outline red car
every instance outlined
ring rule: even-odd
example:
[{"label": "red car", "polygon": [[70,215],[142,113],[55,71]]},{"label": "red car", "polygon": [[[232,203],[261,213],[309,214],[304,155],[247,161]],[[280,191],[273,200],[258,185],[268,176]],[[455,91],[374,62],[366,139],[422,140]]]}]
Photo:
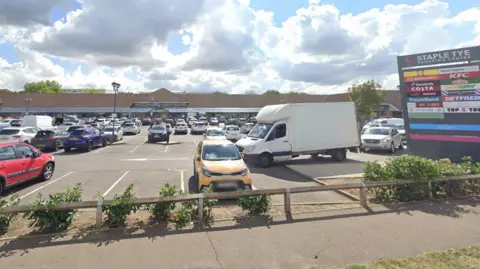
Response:
[{"label": "red car", "polygon": [[37,179],[38,178],[44,181],[49,180],[53,175],[55,165],[54,156],[50,154],[46,154],[27,144],[16,142],[12,142],[10,143],[4,143],[0,144],[0,195],[6,189],[33,179]]}]

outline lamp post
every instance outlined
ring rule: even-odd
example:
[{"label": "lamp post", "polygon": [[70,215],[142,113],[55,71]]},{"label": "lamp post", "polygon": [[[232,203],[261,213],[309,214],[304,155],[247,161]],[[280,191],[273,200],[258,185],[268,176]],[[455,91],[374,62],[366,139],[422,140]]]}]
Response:
[{"label": "lamp post", "polygon": [[29,105],[32,101],[32,98],[27,97],[26,99],[25,97],[26,110],[26,114],[28,114]]},{"label": "lamp post", "polygon": [[114,117],[112,117],[113,119],[113,125],[112,138],[115,138],[115,118],[117,117],[116,112],[116,98],[117,92],[118,92],[121,85],[119,83],[113,82],[112,81],[112,85],[111,83],[114,93],[114,109],[113,111]]}]

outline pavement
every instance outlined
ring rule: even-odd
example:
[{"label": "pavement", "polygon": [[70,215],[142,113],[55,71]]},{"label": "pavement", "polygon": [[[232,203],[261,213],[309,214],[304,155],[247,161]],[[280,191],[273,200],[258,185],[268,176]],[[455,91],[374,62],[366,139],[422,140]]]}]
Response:
[{"label": "pavement", "polygon": [[[7,191],[5,195],[18,194],[22,204],[31,203],[39,192],[46,195],[62,191],[73,186],[77,183],[81,183],[83,190],[83,200],[92,200],[99,192],[107,198],[111,198],[116,194],[122,192],[130,183],[134,183],[134,187],[137,197],[154,197],[158,195],[158,190],[166,183],[172,184],[185,191],[189,191],[189,185],[193,172],[193,157],[197,143],[202,139],[202,135],[172,135],[169,146],[164,143],[146,144],[147,136],[147,127],[143,127],[140,135],[124,136],[123,140],[104,148],[99,148],[89,152],[76,152],[66,153],[62,150],[54,154],[56,161],[56,170],[52,179],[47,182],[29,182]],[[317,185],[318,183],[312,180],[313,177],[321,177],[357,173],[362,171],[362,162],[373,160],[383,160],[390,155],[380,153],[358,154],[349,153],[347,161],[340,163],[331,162],[329,158],[313,160],[308,157],[303,157],[265,169],[250,166],[253,177],[253,185],[255,189],[278,188],[286,188]],[[347,198],[334,192],[319,192],[315,193],[295,194],[292,198],[292,203],[309,203],[346,200]],[[273,196],[273,203],[283,203],[283,197]]]},{"label": "pavement", "polygon": [[216,224],[209,228],[195,228],[177,231],[156,227],[121,232],[117,231],[70,235],[56,238],[48,237],[38,237],[26,239],[16,239],[0,243],[0,259],[2,268],[19,268],[28,269],[47,268],[52,269],[75,268],[79,269],[100,268],[104,269],[197,268],[256,268],[306,269],[316,266],[332,266],[377,260],[381,258],[389,258],[415,255],[423,252],[479,244],[480,240],[480,211],[476,201],[457,200],[448,202],[423,202],[392,207],[376,206],[367,209],[357,208],[329,211],[293,216],[293,221],[287,221],[283,216],[271,219],[259,218],[255,220]]}]

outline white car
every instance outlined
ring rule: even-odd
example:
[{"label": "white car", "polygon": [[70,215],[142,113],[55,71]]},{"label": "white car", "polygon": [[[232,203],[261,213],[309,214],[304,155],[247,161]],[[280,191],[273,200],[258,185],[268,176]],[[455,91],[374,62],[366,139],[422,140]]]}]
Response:
[{"label": "white car", "polygon": [[242,135],[240,131],[240,128],[235,125],[227,125],[225,128],[225,133],[227,140],[238,140],[242,138]]},{"label": "white car", "polygon": [[100,126],[104,126],[108,124],[110,122],[105,118],[99,118],[95,120],[95,124],[96,123]]},{"label": "white car", "polygon": [[204,123],[207,124],[208,124],[208,121],[206,117],[201,117],[200,116],[199,121]]},{"label": "white car", "polygon": [[124,124],[123,129],[123,134],[135,134],[135,135],[140,133],[140,128],[135,123],[131,122],[128,122]]},{"label": "white car", "polygon": [[219,124],[219,120],[215,117],[211,117],[213,118],[210,118],[210,124],[213,125],[218,125]]},{"label": "white car", "polygon": [[203,122],[199,121],[200,122],[195,122],[191,128],[191,134],[195,134],[204,133],[207,129],[208,125]]},{"label": "white car", "polygon": [[402,137],[396,128],[386,127],[372,127],[365,130],[361,137],[361,150],[386,150],[394,153],[397,148],[403,149]]},{"label": "white car", "polygon": [[113,137],[113,141],[118,141],[123,140],[123,133],[124,135],[123,129],[121,126],[117,126],[116,124],[115,129],[115,133],[114,131],[114,127],[112,126],[106,126],[103,130],[104,133],[107,134],[112,135]]},{"label": "white car", "polygon": [[190,127],[194,125],[195,122],[197,122],[197,119],[194,117],[189,117],[188,120],[188,124]]},{"label": "white car", "polygon": [[5,128],[1,130],[0,131],[0,143],[15,142],[17,142],[30,143],[32,138],[36,136],[37,132],[41,130],[40,128],[34,127],[23,127],[15,128],[11,127],[9,128]]},{"label": "white car", "polygon": [[219,128],[207,128],[204,135],[204,140],[227,140],[224,131]]},{"label": "white car", "polygon": [[405,143],[406,143],[406,135],[405,128],[404,124],[395,124],[396,129],[397,129],[400,134],[402,138],[402,142]]},{"label": "white car", "polygon": [[169,133],[171,134],[173,131],[173,129],[169,123],[166,123],[165,125],[168,132]]},{"label": "white car", "polygon": [[184,122],[178,122],[178,120],[174,128],[174,133],[177,134],[183,133],[184,134],[188,134],[188,127],[186,123]]},{"label": "white car", "polygon": [[246,134],[247,134],[253,129],[254,125],[253,123],[245,123],[241,128],[241,133]]},{"label": "white car", "polygon": [[185,120],[183,119],[177,119],[175,125],[179,123],[185,123],[186,124]]}]

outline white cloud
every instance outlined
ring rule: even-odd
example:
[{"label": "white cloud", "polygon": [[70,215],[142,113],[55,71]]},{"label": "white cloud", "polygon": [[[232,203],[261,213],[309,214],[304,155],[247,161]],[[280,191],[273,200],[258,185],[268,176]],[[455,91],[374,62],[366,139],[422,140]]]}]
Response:
[{"label": "white cloud", "polygon": [[[249,0],[189,0],[185,1],[157,0],[127,1],[121,5],[112,0],[83,0],[83,9],[69,12],[65,20],[54,22],[49,21],[51,11],[55,8],[66,8],[71,1],[47,0],[40,6],[31,0],[21,0],[5,9],[0,3],[0,42],[16,45],[20,62],[10,64],[0,57],[0,88],[20,89],[25,82],[47,79],[56,79],[66,87],[91,87],[108,88],[112,80],[120,82],[124,90],[141,91],[164,87],[178,91],[211,91],[220,90],[239,94],[251,89],[260,92],[272,88],[283,92],[296,91],[325,94],[343,92],[353,83],[373,78],[392,90],[398,83],[395,57],[399,54],[414,53],[480,44],[480,8],[472,8],[457,14],[451,14],[448,4],[434,0],[428,0],[417,5],[386,5],[358,14],[351,14],[317,0],[309,0],[309,6],[292,12],[293,16],[280,23],[274,23],[274,12],[251,9]],[[188,52],[176,53],[166,45],[169,33],[178,33]],[[465,42],[455,41],[455,36],[448,32],[450,25],[461,27]],[[73,64],[67,69],[50,61],[53,56]]]}]

